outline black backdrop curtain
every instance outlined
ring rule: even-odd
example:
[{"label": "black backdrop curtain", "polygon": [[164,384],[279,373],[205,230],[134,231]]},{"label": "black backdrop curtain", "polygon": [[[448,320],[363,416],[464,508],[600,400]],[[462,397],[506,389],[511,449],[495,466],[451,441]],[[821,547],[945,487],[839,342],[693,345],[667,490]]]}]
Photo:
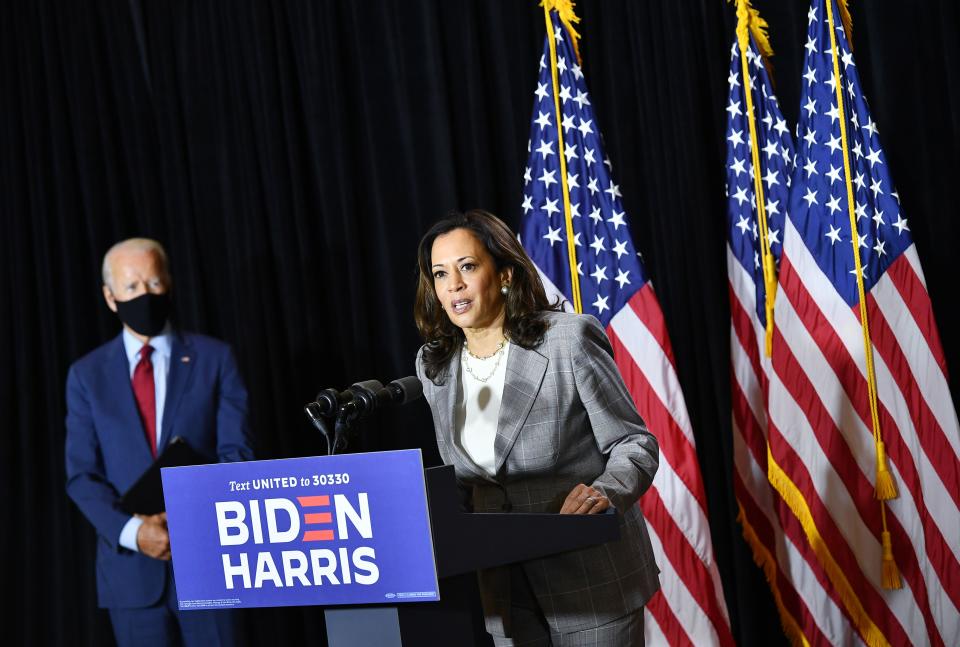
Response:
[{"label": "black backdrop curtain", "polygon": [[[106,615],[95,610],[92,530],[64,495],[64,380],[69,363],[120,330],[99,296],[99,261],[111,242],[136,234],[159,238],[170,251],[179,321],[186,328],[222,337],[234,346],[248,385],[259,458],[318,454],[323,447],[300,411],[318,388],[410,374],[418,341],[411,317],[416,243],[427,225],[451,208],[483,206],[518,224],[526,141],[545,22],[535,2],[408,0],[390,2],[100,1],[73,3],[33,0],[0,7],[0,408],[4,422],[0,472],[6,520],[2,534],[3,586],[15,596],[2,609],[4,634],[16,644],[102,645],[112,642]],[[724,139],[727,67],[734,22],[733,8],[720,0],[581,2],[583,67],[637,244],[654,279],[671,333],[705,479],[713,537],[734,628],[741,644],[774,644],[783,640],[769,594],[740,537],[732,494],[727,290],[725,278]],[[852,6],[857,63],[924,266],[949,365],[960,371],[960,319],[953,308],[957,211],[949,192],[956,188],[960,123],[960,14],[953,0],[919,3],[855,2]],[[796,121],[807,8],[805,0],[754,0],[770,24],[778,95],[791,129]],[[251,644],[284,644],[322,639],[322,615],[316,608],[255,610],[243,616]],[[427,408],[421,404],[390,418],[371,421],[358,449],[423,447],[428,462],[438,461]]]}]

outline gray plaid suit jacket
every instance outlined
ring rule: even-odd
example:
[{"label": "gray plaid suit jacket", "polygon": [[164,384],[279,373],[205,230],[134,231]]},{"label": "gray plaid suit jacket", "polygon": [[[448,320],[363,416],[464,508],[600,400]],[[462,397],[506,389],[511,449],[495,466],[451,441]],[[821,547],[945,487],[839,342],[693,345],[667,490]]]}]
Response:
[{"label": "gray plaid suit jacket", "polygon": [[[454,464],[459,481],[471,489],[475,512],[558,512],[567,494],[581,481],[603,492],[619,512],[621,538],[615,542],[525,562],[521,565],[552,630],[563,633],[597,627],[641,608],[659,587],[658,572],[643,516],[636,502],[651,483],[658,466],[658,443],[641,419],[613,359],[612,348],[600,323],[593,316],[546,312],[550,326],[542,343],[531,351],[513,344],[509,353],[495,445],[496,478],[491,477],[476,466],[456,441],[453,414],[460,382],[460,360],[458,352],[435,384],[424,375],[421,350],[417,358],[417,372],[432,412],[439,451],[446,464]],[[478,573],[488,632],[510,636],[510,575],[507,566]],[[513,537],[490,537],[490,541],[515,541]]]}]

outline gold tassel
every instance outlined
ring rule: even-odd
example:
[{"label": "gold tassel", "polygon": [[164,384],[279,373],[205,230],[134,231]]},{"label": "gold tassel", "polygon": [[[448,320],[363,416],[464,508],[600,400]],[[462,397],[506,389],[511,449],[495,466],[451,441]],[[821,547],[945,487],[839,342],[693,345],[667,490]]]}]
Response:
[{"label": "gold tassel", "polygon": [[898,568],[893,558],[891,538],[889,531],[882,531],[882,585],[884,589],[893,590],[902,588],[902,584]]},{"label": "gold tassel", "polygon": [[876,445],[877,450],[876,452],[877,462],[875,492],[875,498],[882,501],[894,499],[898,496],[897,490],[891,473],[888,468],[884,442],[878,441]]}]

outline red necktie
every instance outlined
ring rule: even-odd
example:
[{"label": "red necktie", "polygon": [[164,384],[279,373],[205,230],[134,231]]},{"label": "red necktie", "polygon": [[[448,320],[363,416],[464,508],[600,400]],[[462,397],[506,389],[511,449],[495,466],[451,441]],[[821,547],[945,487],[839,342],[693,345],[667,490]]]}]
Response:
[{"label": "red necktie", "polygon": [[156,401],[153,365],[150,357],[154,349],[149,345],[144,345],[140,352],[140,359],[134,370],[132,382],[135,397],[145,432],[153,457],[157,457],[156,414]]}]

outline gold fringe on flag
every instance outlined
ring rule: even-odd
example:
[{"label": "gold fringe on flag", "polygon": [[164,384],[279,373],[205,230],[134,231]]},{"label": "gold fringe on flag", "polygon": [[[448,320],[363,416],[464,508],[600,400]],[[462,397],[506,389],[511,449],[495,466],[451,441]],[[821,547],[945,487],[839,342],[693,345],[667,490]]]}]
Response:
[{"label": "gold fringe on flag", "polygon": [[556,10],[562,22],[572,37],[574,51],[576,55],[578,64],[582,64],[578,45],[580,37],[579,33],[574,29],[573,25],[580,22],[580,18],[575,14],[574,7],[574,2],[571,0],[542,0],[540,4],[546,11]]},{"label": "gold fringe on flag", "polygon": [[738,501],[738,510],[737,521],[741,524],[743,536],[750,548],[754,562],[761,568],[772,593],[780,618],[782,627],[792,647],[811,647],[797,622],[786,608],[777,584],[777,561],[758,537],[755,530],[748,520],[742,506]]},{"label": "gold fringe on flag", "polygon": [[[761,55],[764,59],[768,59],[774,55],[767,32],[768,28],[768,24],[766,20],[761,17],[758,10],[752,7],[750,0],[730,0],[737,3],[738,27],[739,31],[741,23],[749,28],[756,42]],[[746,13],[742,20],[741,18],[741,7]]]},{"label": "gold fringe on flag", "polygon": [[837,0],[838,7],[841,19],[851,51],[854,49],[852,41],[852,19],[847,4],[847,0]]},{"label": "gold fringe on flag", "polygon": [[884,634],[864,607],[841,567],[835,560],[830,550],[830,546],[820,533],[815,520],[803,494],[790,477],[779,465],[774,458],[768,445],[767,458],[768,480],[791,510],[800,523],[808,542],[834,589],[852,623],[856,628],[862,640],[870,647],[891,647]]},{"label": "gold fringe on flag", "polygon": [[750,0],[727,0],[737,5],[738,25],[737,29],[738,39],[742,28],[744,32],[743,37],[746,38],[746,30],[752,35],[760,53],[761,60],[769,75],[771,84],[775,86],[772,65],[770,60],[774,53],[768,35],[768,23],[760,15],[758,10],[752,7]]}]

